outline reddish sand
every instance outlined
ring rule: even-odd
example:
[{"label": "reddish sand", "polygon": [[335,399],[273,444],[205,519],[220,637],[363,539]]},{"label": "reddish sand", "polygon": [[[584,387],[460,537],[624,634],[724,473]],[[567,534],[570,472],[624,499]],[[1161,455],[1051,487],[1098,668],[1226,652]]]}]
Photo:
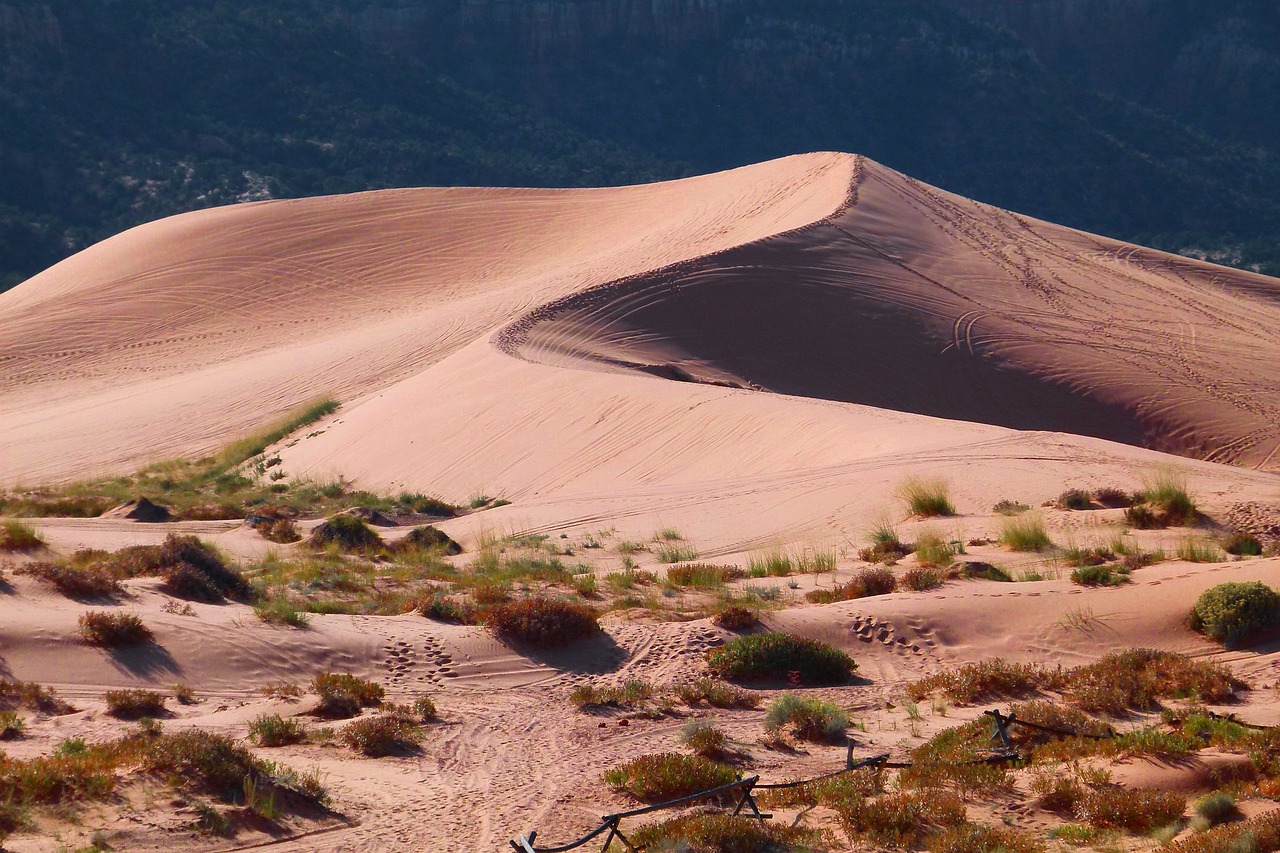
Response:
[{"label": "reddish sand", "polygon": [[[961,516],[935,525],[966,540],[997,533],[992,504],[1006,498],[1038,505],[1070,487],[1135,486],[1156,466],[1175,466],[1213,517],[1244,501],[1280,509],[1280,282],[1034,221],[941,192],[860,157],[818,153],[664,185],[600,190],[418,189],[238,206],[178,216],[130,231],[83,252],[0,297],[0,484],[53,482],[118,471],[179,454],[202,454],[323,392],[343,400],[342,410],[276,449],[290,477],[345,477],[364,489],[428,491],[459,502],[483,492],[514,503],[442,525],[469,548],[492,532],[544,532],[579,539],[604,530],[605,549],[585,558],[602,573],[621,564],[614,545],[675,526],[706,560],[742,565],[759,548],[829,548],[839,554],[837,581],[861,567],[855,556],[874,517],[895,507],[893,491],[911,473],[949,478]],[[205,699],[165,725],[199,725],[242,736],[251,716],[304,706],[257,696],[260,686],[336,668],[380,678],[395,699],[428,690],[446,717],[417,759],[356,760],[348,751],[306,745],[266,751],[273,760],[326,771],[337,807],[360,824],[274,845],[278,850],[499,850],[514,833],[537,826],[548,843],[569,838],[625,802],[602,787],[598,772],[630,755],[673,747],[681,718],[601,727],[566,702],[573,684],[638,676],[661,683],[702,670],[702,652],[726,636],[707,621],[659,623],[610,614],[607,640],[539,659],[516,654],[480,630],[402,617],[316,616],[306,632],[259,624],[242,605],[196,606],[193,617],[168,612],[154,581],[130,581],[135,609],[157,630],[160,652],[113,658],[72,641],[81,605],[13,576],[0,601],[0,676],[52,683],[87,710],[40,724],[10,754],[37,754],[67,736],[117,732],[98,700],[107,686],[191,684]],[[899,705],[902,682],[952,664],[994,656],[1076,664],[1118,647],[1151,646],[1227,660],[1257,685],[1241,715],[1276,724],[1277,644],[1225,653],[1185,627],[1185,613],[1202,589],[1226,579],[1258,579],[1280,588],[1280,558],[1221,564],[1159,563],[1122,588],[1085,590],[1063,579],[1016,584],[956,580],[936,591],[777,611],[768,622],[849,649],[869,683],[830,692],[870,726],[860,748],[904,750],[914,743]],[[245,560],[273,548],[235,521],[144,525],[119,519],[33,521],[57,552],[158,541],[171,531],[196,532]],[[757,771],[770,780],[830,770],[844,759],[838,746],[789,755],[758,747],[763,711],[725,715],[724,730],[751,746]],[[1092,545],[1120,531],[1118,511],[1044,513],[1054,539]],[[128,834],[127,850],[209,846],[209,838],[179,840],[106,814],[101,826]],[[970,554],[1017,570],[1055,567],[987,544]],[[779,593],[790,603],[833,577],[805,575]],[[926,719],[924,735],[975,714],[978,708]],[[1186,531],[1139,535],[1173,553]],[[1138,767],[1131,774],[1178,790],[1187,782]],[[10,840],[12,850],[55,849],[30,833]]]}]

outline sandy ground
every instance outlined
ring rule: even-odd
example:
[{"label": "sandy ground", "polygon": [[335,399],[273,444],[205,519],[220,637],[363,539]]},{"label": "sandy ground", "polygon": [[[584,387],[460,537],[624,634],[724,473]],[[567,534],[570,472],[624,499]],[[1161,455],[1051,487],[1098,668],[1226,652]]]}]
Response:
[{"label": "sandy ground", "polygon": [[[459,502],[482,492],[514,503],[442,525],[469,548],[486,534],[528,532],[647,539],[660,527],[677,527],[707,560],[740,565],[758,548],[830,548],[842,555],[835,581],[849,576],[871,520],[894,507],[893,491],[910,473],[949,478],[960,514],[942,528],[963,538],[993,536],[992,504],[1006,497],[1037,506],[1068,488],[1135,487],[1157,466],[1175,465],[1213,517],[1242,502],[1280,507],[1280,283],[1027,219],[941,192],[858,156],[817,153],[664,185],[585,191],[422,189],[238,206],[179,216],[133,230],[85,251],[0,297],[0,484],[43,483],[128,470],[147,461],[206,452],[322,392],[343,400],[341,411],[276,449],[291,477],[345,477],[365,489],[427,491]],[[264,625],[243,606],[194,606],[193,616],[171,612],[153,581],[133,581],[128,605],[158,631],[154,650],[112,656],[74,641],[80,605],[13,574],[0,597],[0,676],[52,684],[84,711],[38,722],[11,755],[38,754],[67,736],[118,732],[99,700],[109,686],[189,684],[202,700],[165,723],[244,734],[247,720],[269,709],[301,714],[305,704],[261,697],[260,687],[338,669],[379,679],[394,699],[429,693],[444,714],[417,757],[367,760],[334,746],[262,750],[289,765],[322,768],[346,823],[271,844],[275,850],[499,850],[514,833],[537,827],[546,841],[565,840],[625,803],[599,784],[600,771],[637,753],[673,748],[682,719],[619,721],[576,713],[566,698],[575,684],[639,677],[663,684],[703,670],[703,654],[726,635],[706,621],[660,623],[610,614],[606,638],[570,652],[529,658],[498,644],[485,631],[405,617],[316,616],[305,631]],[[956,580],[935,591],[802,608],[801,593],[834,578],[801,577],[769,624],[839,645],[857,658],[865,682],[829,692],[868,724],[862,754],[918,743],[899,707],[902,683],[949,665],[996,656],[1075,665],[1118,647],[1149,646],[1226,660],[1256,685],[1240,715],[1279,724],[1280,645],[1224,653],[1185,627],[1186,610],[1204,588],[1231,578],[1280,583],[1280,558],[1213,564],[1159,563],[1122,588],[1085,590],[1063,579],[1017,584]],[[34,521],[57,553],[159,541],[171,530],[197,533],[247,561],[269,546],[233,521],[150,525],[95,519]],[[827,771],[844,760],[838,746],[783,753],[760,746],[762,710],[718,715],[769,780]],[[140,808],[101,812],[83,825],[128,834],[129,849],[216,848],[208,838],[164,835]],[[1045,513],[1057,541],[1100,542],[1115,529],[1117,512]],[[12,850],[55,850],[59,842],[27,835],[10,840]],[[924,736],[980,710],[956,709],[924,723]],[[988,545],[973,557],[1015,565],[1019,559]],[[1149,534],[1150,545],[1177,548],[1174,534]]]}]

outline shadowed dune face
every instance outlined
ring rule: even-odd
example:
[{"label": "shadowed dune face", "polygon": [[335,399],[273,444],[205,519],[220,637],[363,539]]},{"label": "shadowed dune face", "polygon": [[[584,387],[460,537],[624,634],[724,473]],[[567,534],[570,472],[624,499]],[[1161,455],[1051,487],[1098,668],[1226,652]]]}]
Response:
[{"label": "shadowed dune face", "polygon": [[1065,431],[1222,461],[1274,468],[1280,443],[1280,282],[1194,262],[1027,219],[944,193],[864,161],[851,205],[820,223],[561,300],[498,338],[503,347],[529,360],[563,364],[574,360],[607,369],[633,369],[670,378],[732,385],[1022,429]]}]

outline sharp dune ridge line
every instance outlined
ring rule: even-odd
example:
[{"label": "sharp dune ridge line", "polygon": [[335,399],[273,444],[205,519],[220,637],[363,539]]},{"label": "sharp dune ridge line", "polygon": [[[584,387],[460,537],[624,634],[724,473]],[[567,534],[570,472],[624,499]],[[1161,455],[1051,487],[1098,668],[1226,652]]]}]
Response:
[{"label": "sharp dune ridge line", "polygon": [[[1280,286],[1275,281],[1118,243],[960,199],[857,156],[823,152],[666,184],[597,190],[416,189],[236,206],[171,217],[103,242],[0,297],[0,485],[64,481],[216,449],[322,393],[341,399],[343,408],[272,449],[288,477],[345,477],[363,489],[425,491],[457,502],[482,492],[514,503],[439,523],[472,554],[484,536],[523,532],[582,538],[609,529],[611,547],[590,551],[600,572],[617,568],[621,544],[675,526],[702,559],[743,565],[753,551],[810,546],[838,552],[842,582],[865,566],[852,558],[879,512],[901,512],[893,493],[909,474],[949,479],[960,516],[931,522],[950,539],[997,536],[996,500],[1044,501],[1069,488],[1136,487],[1155,466],[1175,465],[1202,506],[1216,517],[1235,502],[1280,507]],[[572,710],[571,687],[640,677],[661,686],[705,671],[705,652],[731,635],[706,619],[661,623],[630,612],[604,616],[605,635],[560,652],[522,654],[484,630],[407,616],[314,615],[305,630],[260,623],[244,605],[202,605],[177,613],[156,579],[131,579],[123,606],[142,615],[158,642],[136,653],[107,654],[73,640],[84,605],[12,571],[0,592],[0,676],[52,683],[86,711],[42,723],[9,754],[36,755],[70,735],[104,739],[123,730],[100,712],[104,688],[188,684],[205,700],[165,721],[166,728],[203,727],[241,738],[258,713],[302,714],[304,705],[260,696],[262,686],[334,670],[377,679],[397,702],[428,692],[442,713],[416,757],[363,760],[345,748],[305,744],[260,751],[283,764],[326,772],[336,807],[357,823],[269,845],[278,851],[495,850],[534,826],[547,844],[570,839],[633,802],[604,788],[599,772],[637,755],[673,749],[684,718],[636,719],[624,728]],[[905,753],[919,742],[898,731],[903,684],[948,666],[992,657],[1073,666],[1116,648],[1147,646],[1225,661],[1259,684],[1280,684],[1275,641],[1230,653],[1186,627],[1186,613],[1201,591],[1224,580],[1258,580],[1280,588],[1280,557],[1233,563],[1159,562],[1119,589],[1083,588],[1061,579],[1012,584],[954,580],[937,589],[767,612],[767,624],[849,650],[866,680],[826,693],[869,723],[863,751]],[[258,559],[275,547],[236,520],[147,524],[107,518],[31,520],[56,553],[159,542],[170,532],[197,534],[238,559]],[[810,745],[789,754],[759,746],[764,709],[716,716],[769,782],[819,774],[844,762],[843,747]],[[136,815],[109,818],[132,850],[231,848],[262,833],[224,841],[146,825]],[[1055,541],[1092,545],[1118,530],[1120,510],[1046,512]],[[1257,689],[1241,715],[1260,724],[1280,723],[1275,687]],[[1049,556],[1012,554],[992,544],[975,547],[1019,567],[1046,568]],[[925,721],[926,734],[976,716],[976,706]],[[1143,544],[1175,551],[1183,531],[1144,532]],[[797,574],[794,599],[837,578]],[[53,849],[28,833],[9,840],[14,851]]]}]

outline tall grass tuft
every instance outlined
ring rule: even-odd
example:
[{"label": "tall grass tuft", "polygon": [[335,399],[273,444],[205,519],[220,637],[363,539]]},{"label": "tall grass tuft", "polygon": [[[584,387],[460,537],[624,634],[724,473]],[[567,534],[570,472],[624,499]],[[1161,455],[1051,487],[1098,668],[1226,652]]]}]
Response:
[{"label": "tall grass tuft", "polygon": [[1027,513],[1019,516],[1006,518],[1001,522],[999,540],[1001,544],[1016,552],[1037,552],[1052,547],[1052,542],[1047,533],[1041,516],[1035,513]]},{"label": "tall grass tuft", "polygon": [[766,726],[776,731],[789,726],[797,737],[814,742],[834,742],[845,734],[850,722],[849,716],[844,710],[834,703],[791,693],[785,693],[772,702],[766,712],[765,719]]},{"label": "tall grass tuft", "polygon": [[43,547],[45,543],[36,530],[29,524],[15,520],[0,522],[0,552],[23,552],[35,550]]},{"label": "tall grass tuft", "polygon": [[907,507],[911,515],[923,517],[952,516],[956,514],[956,509],[949,496],[950,487],[947,481],[941,478],[926,478],[911,476],[899,488],[897,494]]}]

